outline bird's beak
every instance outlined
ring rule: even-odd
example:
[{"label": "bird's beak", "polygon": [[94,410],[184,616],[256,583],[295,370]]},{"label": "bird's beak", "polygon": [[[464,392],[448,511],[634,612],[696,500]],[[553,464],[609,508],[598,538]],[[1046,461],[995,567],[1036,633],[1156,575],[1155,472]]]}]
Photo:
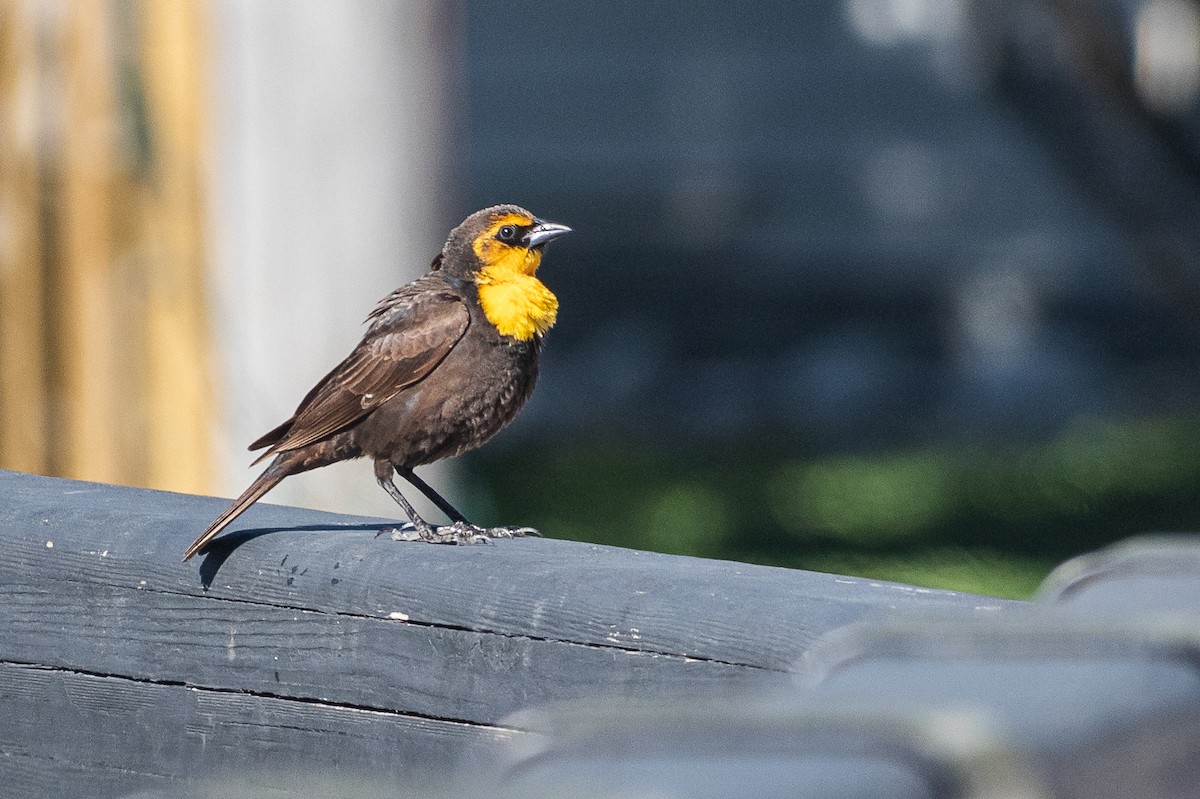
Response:
[{"label": "bird's beak", "polygon": [[534,225],[525,236],[525,243],[528,248],[537,248],[572,231],[569,227],[556,223],[536,220]]}]

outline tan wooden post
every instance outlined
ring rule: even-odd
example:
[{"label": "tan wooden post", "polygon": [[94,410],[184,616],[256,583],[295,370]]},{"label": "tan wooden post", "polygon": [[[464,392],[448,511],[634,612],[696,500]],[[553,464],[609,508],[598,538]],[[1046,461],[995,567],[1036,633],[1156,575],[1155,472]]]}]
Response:
[{"label": "tan wooden post", "polygon": [[50,470],[48,403],[45,366],[48,353],[47,330],[45,322],[39,155],[41,125],[39,107],[42,88],[37,63],[37,19],[27,3],[12,2],[0,4],[0,468],[42,473]]},{"label": "tan wooden post", "polygon": [[204,252],[206,4],[172,0],[119,3],[112,0],[31,0],[4,4],[0,18],[0,332],[0,466],[95,480],[195,491],[210,490],[212,390],[210,375]]}]

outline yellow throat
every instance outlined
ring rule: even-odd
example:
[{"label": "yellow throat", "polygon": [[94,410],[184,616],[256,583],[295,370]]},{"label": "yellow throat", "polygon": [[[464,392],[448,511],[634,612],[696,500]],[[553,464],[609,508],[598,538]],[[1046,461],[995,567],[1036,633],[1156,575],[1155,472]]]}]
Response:
[{"label": "yellow throat", "polygon": [[[549,330],[557,319],[558,299],[535,275],[541,259],[540,250],[507,245],[489,236],[482,236],[472,244],[482,266],[475,277],[480,303],[486,317],[502,335],[525,341]],[[498,229],[506,220],[500,220],[494,227]]]}]

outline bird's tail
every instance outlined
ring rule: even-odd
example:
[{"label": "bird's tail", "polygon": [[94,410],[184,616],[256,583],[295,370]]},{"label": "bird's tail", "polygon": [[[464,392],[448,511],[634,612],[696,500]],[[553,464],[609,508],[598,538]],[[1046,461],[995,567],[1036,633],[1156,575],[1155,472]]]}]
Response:
[{"label": "bird's tail", "polygon": [[206,547],[223,529],[284,478],[296,471],[294,461],[285,454],[277,457],[254,481],[185,551],[183,558],[184,563]]}]

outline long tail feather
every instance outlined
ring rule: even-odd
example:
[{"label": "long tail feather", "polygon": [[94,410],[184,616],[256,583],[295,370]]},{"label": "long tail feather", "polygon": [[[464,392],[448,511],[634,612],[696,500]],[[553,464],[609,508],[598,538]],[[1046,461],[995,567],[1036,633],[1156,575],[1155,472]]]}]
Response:
[{"label": "long tail feather", "polygon": [[244,492],[235,500],[228,507],[185,551],[183,558],[184,563],[206,547],[222,530],[284,478],[293,472],[291,459],[280,456],[266,468]]}]

